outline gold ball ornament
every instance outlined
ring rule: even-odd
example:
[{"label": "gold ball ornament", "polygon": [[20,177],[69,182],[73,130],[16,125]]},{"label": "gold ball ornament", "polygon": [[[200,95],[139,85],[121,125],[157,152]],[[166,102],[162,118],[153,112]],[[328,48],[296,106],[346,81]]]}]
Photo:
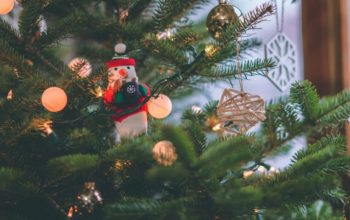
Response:
[{"label": "gold ball ornament", "polygon": [[160,94],[157,99],[152,97],[148,102],[148,110],[151,116],[158,119],[163,119],[165,118],[171,113],[172,109],[172,103],[170,99],[170,98],[163,94]]},{"label": "gold ball ornament", "polygon": [[177,158],[176,149],[172,143],[173,142],[163,140],[163,141],[158,142],[154,147],[152,151],[153,157],[158,163],[158,164],[166,166],[170,166],[175,162]]},{"label": "gold ball ornament", "polygon": [[5,15],[9,13],[13,10],[15,2],[15,0],[0,0],[0,15]]},{"label": "gold ball ornament", "polygon": [[65,92],[65,91],[58,87],[50,87],[43,92],[41,99],[42,104],[48,111],[53,112],[58,112],[64,109],[67,103],[67,96]]},{"label": "gold ball ornament", "polygon": [[227,4],[225,0],[220,0],[220,4],[215,7],[209,12],[206,23],[207,28],[211,36],[216,39],[220,37],[225,28],[233,23],[238,20],[239,20],[239,18],[235,11],[233,6],[229,4]]}]

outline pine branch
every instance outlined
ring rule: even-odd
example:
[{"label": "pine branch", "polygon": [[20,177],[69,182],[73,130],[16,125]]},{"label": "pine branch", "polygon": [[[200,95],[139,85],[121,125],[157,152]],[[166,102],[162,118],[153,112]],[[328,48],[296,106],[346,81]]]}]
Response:
[{"label": "pine branch", "polygon": [[202,114],[196,114],[192,110],[188,111],[185,111],[182,118],[183,119],[184,129],[189,135],[193,143],[196,148],[196,153],[200,153],[206,148],[207,144],[207,139],[205,134],[203,131],[204,121],[205,117],[200,117],[204,115]]},{"label": "pine branch", "polygon": [[184,162],[186,166],[190,167],[194,164],[197,159],[197,154],[192,142],[189,137],[182,129],[170,126],[164,126],[162,129],[162,137],[166,140],[168,140],[173,143],[176,148],[176,151],[179,156],[178,158],[179,160]]},{"label": "pine branch", "polygon": [[68,37],[69,35],[70,34],[75,32],[79,30],[79,27],[84,25],[88,22],[84,20],[84,14],[77,13],[73,13],[73,14],[66,16],[58,22],[56,23],[54,27],[49,28],[46,33],[42,33],[42,35],[39,40],[35,43],[35,47],[41,50],[51,45],[56,44],[61,40]]},{"label": "pine branch", "polygon": [[117,218],[123,216],[141,216],[147,214],[154,216],[166,212],[166,210],[172,209],[172,211],[189,205],[194,202],[194,198],[189,197],[187,198],[176,199],[168,201],[164,201],[152,199],[141,199],[125,198],[124,201],[118,201],[118,203],[110,205],[105,208],[109,219]]},{"label": "pine branch", "polygon": [[300,160],[321,150],[325,147],[330,145],[333,146],[345,146],[346,144],[344,137],[338,136],[327,136],[325,137],[324,137],[315,143],[311,145],[310,145],[305,149],[298,151],[293,157],[292,162],[294,163]]},{"label": "pine branch", "polygon": [[218,78],[225,78],[232,77],[238,80],[241,76],[240,75],[241,73],[243,78],[247,78],[253,76],[261,75],[262,76],[266,76],[266,69],[272,68],[275,66],[274,62],[270,59],[263,59],[257,58],[259,59],[245,61],[241,63],[240,69],[235,65],[224,65],[214,68],[209,72],[201,72],[198,74],[205,77]]},{"label": "pine branch", "polygon": [[294,84],[290,92],[290,96],[291,102],[297,104],[301,110],[301,111],[307,122],[314,122],[318,115],[318,107],[320,100],[315,88],[309,81],[302,81],[304,82]]},{"label": "pine branch", "polygon": [[256,28],[256,25],[262,22],[266,19],[266,17],[270,15],[274,12],[274,8],[272,4],[273,3],[265,3],[260,6],[257,7],[253,10],[244,15],[242,21],[239,20],[237,21],[225,30],[218,40],[219,42],[226,43],[232,41],[236,41],[237,39],[248,31]]},{"label": "pine branch", "polygon": [[127,19],[129,21],[138,18],[143,11],[147,8],[152,1],[153,0],[136,0],[132,5],[129,10],[129,15]]},{"label": "pine branch", "polygon": [[83,171],[87,171],[87,169],[90,173],[92,169],[96,168],[99,164],[99,159],[96,155],[80,154],[72,154],[74,155],[69,155],[56,158],[53,159],[49,161],[48,166],[48,172],[51,174],[49,175],[55,177],[60,176],[63,174],[75,174],[79,173]]},{"label": "pine branch", "polygon": [[343,123],[345,121],[349,118],[350,112],[350,93],[347,91],[345,91],[340,93],[334,97],[330,98],[326,98],[322,100],[321,100],[319,108],[318,119],[319,117],[318,122],[324,125],[337,124]]},{"label": "pine branch", "polygon": [[161,31],[166,28],[179,18],[186,12],[188,8],[190,8],[199,3],[203,4],[209,2],[206,0],[160,0],[153,16],[153,18],[155,25],[155,30],[157,31]]},{"label": "pine branch", "polygon": [[16,30],[8,23],[2,18],[0,18],[0,39],[2,39],[4,41],[8,42],[11,47],[18,49],[19,45],[21,44],[21,40],[20,35],[17,30]]},{"label": "pine branch", "polygon": [[0,191],[7,191],[17,183],[23,177],[24,173],[21,171],[17,170],[13,168],[7,168],[1,167],[0,170]]},{"label": "pine branch", "polygon": [[187,64],[187,58],[182,50],[179,49],[176,44],[170,40],[157,40],[156,36],[155,35],[151,35],[144,40],[146,48],[145,49],[152,54],[158,58],[169,61],[175,64],[176,65],[182,65]]},{"label": "pine branch", "polygon": [[32,69],[21,53],[17,51],[9,45],[10,44],[2,39],[0,39],[0,63],[3,63],[8,65],[13,68],[17,68],[22,74],[30,75]]},{"label": "pine branch", "polygon": [[248,161],[254,158],[249,148],[254,140],[253,138],[242,136],[227,139],[220,142],[215,142],[210,144],[207,148],[200,156],[196,166],[199,170],[199,174],[206,177],[211,176],[217,176],[223,175],[223,172],[226,172],[227,169],[236,169],[241,166],[244,161]]},{"label": "pine branch", "polygon": [[39,18],[43,10],[43,9],[42,5],[40,1],[32,0],[31,0],[24,4],[23,10],[20,15],[19,22],[19,30],[22,37],[25,41],[26,43],[30,43],[37,29],[38,24],[40,20]]}]

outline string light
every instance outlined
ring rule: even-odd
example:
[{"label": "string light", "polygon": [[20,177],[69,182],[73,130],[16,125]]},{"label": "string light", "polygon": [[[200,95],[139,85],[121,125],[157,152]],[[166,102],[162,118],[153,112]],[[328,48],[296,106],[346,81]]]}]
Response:
[{"label": "string light", "polygon": [[10,90],[9,91],[7,95],[7,100],[12,100],[13,98],[13,90],[12,89]]},{"label": "string light", "polygon": [[95,90],[96,99],[97,98],[99,98],[103,96],[103,88],[102,90],[101,86],[98,86]]},{"label": "string light", "polygon": [[211,130],[216,132],[221,130],[221,124],[220,123],[216,125],[212,128],[213,129]]},{"label": "string light", "polygon": [[213,57],[219,50],[220,49],[212,44],[209,44],[205,46],[205,50],[203,51],[205,51],[205,55],[210,58],[211,57]]}]

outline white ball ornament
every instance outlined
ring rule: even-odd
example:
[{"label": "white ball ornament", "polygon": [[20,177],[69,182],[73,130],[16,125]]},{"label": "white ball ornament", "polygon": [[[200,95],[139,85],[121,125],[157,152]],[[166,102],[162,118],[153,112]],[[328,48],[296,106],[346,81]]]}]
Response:
[{"label": "white ball ornament", "polygon": [[41,99],[42,104],[48,111],[53,112],[58,112],[64,109],[67,103],[67,96],[64,90],[58,87],[50,87],[43,92]]},{"label": "white ball ornament", "polygon": [[0,0],[0,15],[5,15],[9,13],[13,10],[15,2],[15,0]]},{"label": "white ball ornament", "polygon": [[78,75],[82,78],[88,77],[91,73],[92,71],[92,67],[89,61],[83,58],[78,58],[80,57],[72,59],[68,65],[69,68]]},{"label": "white ball ornament", "polygon": [[154,147],[152,151],[153,157],[158,163],[159,164],[165,166],[170,166],[175,162],[177,158],[176,149],[172,143],[172,142],[164,140],[159,142],[154,146]]},{"label": "white ball ornament", "polygon": [[148,102],[148,110],[151,116],[158,119],[163,119],[165,118],[171,113],[172,109],[172,103],[170,99],[166,95],[162,94],[160,94],[157,99],[152,97]]}]

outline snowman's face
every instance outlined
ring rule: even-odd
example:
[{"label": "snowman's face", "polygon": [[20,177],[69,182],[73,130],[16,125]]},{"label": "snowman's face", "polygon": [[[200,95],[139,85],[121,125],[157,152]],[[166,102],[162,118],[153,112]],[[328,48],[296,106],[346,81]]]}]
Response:
[{"label": "snowman's face", "polygon": [[108,69],[108,81],[111,83],[119,80],[127,82],[136,81],[138,80],[134,66],[120,66],[116,67],[113,67]]}]

